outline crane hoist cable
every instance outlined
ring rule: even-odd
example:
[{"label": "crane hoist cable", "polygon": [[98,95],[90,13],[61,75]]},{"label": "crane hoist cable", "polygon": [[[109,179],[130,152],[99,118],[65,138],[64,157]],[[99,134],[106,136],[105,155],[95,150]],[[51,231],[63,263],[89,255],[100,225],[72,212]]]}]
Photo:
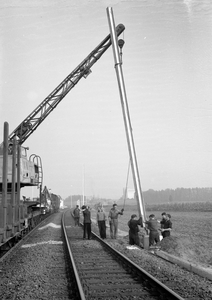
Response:
[{"label": "crane hoist cable", "polygon": [[128,182],[129,178],[130,164],[131,163],[129,159],[128,169],[127,174],[126,187],[125,185],[124,199],[123,210],[125,207],[125,205],[127,193]]}]

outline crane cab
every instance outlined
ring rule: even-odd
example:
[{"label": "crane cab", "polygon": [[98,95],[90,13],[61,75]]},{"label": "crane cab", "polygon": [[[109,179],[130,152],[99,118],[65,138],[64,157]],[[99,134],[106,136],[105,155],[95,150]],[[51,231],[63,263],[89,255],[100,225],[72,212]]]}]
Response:
[{"label": "crane cab", "polygon": [[[27,150],[29,149],[21,146],[20,157],[20,183],[21,187],[26,186],[35,186],[39,184],[39,164],[35,161],[27,157]],[[8,148],[8,167],[7,178],[8,184],[12,183],[12,164],[13,160],[12,145],[10,144]],[[0,151],[0,185],[2,184],[3,176],[3,148],[1,144]],[[17,183],[17,168],[16,169],[16,174],[15,179]],[[18,158],[17,155],[18,155],[16,152],[16,163]],[[17,162],[16,165],[17,166]]]}]

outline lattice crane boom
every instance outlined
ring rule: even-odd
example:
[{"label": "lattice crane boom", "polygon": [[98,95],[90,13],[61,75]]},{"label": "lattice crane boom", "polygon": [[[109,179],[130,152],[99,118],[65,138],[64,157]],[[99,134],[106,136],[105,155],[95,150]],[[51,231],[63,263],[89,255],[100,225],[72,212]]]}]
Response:
[{"label": "lattice crane boom", "polygon": [[[96,62],[111,45],[111,38],[110,33],[80,64],[79,64],[51,93],[37,106],[37,107],[32,113],[25,118],[21,123],[9,136],[9,143],[13,141],[14,137],[18,137],[18,142],[21,146],[25,141],[36,129],[53,110],[68,93],[79,81],[83,77],[87,77],[91,72],[91,68]],[[116,28],[117,36],[119,36],[125,29],[124,24],[119,24]]]}]

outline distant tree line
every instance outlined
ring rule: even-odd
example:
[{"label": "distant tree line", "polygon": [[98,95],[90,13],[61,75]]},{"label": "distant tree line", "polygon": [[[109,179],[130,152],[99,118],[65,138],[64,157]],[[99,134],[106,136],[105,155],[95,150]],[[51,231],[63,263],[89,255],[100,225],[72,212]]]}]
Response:
[{"label": "distant tree line", "polygon": [[174,203],[156,204],[146,204],[145,207],[147,211],[157,211],[164,212],[162,211],[171,212],[177,212],[175,211],[182,212],[212,212],[212,201],[210,202],[190,202],[182,203],[184,202],[178,203]]},{"label": "distant tree line", "polygon": [[188,202],[208,202],[212,201],[212,188],[178,188],[174,190],[173,189],[169,189],[158,191],[153,190],[151,189],[147,191],[143,192],[144,200],[146,204],[153,204],[153,203],[157,204],[161,203]]},{"label": "distant tree line", "polygon": [[64,205],[69,206],[76,206],[77,202],[78,201],[82,199],[82,195],[71,195],[64,199]]},{"label": "distant tree line", "polygon": [[[145,205],[152,204],[176,203],[195,202],[212,202],[212,188],[178,188],[176,189],[168,189],[157,191],[150,189],[147,191],[143,192],[144,199]],[[136,199],[123,199],[123,195],[120,199],[115,200],[97,197],[94,196],[90,197],[85,196],[84,199],[85,203],[92,205],[99,203],[101,203],[104,205],[109,205],[115,202],[121,203],[121,202],[125,201],[127,206],[129,204],[133,205],[136,204]],[[73,195],[68,197],[64,200],[64,204],[68,206],[72,206],[72,207],[76,205],[77,201],[82,201],[82,195]]]},{"label": "distant tree line", "polygon": [[[90,205],[94,205],[100,203],[103,205],[108,205],[106,204],[112,203],[115,201],[111,199],[102,198],[93,196],[91,197],[84,196],[84,203]],[[81,204],[81,202],[83,197],[82,195],[71,195],[73,196],[68,196],[68,197],[64,199],[64,204],[67,206],[72,206],[72,207],[76,205],[79,200]]]}]

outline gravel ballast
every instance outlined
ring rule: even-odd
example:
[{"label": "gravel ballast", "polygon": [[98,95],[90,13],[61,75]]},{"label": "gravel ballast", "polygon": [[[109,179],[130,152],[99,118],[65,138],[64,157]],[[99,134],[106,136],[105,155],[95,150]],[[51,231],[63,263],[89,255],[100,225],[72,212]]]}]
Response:
[{"label": "gravel ballast", "polygon": [[[51,300],[70,299],[71,284],[67,280],[67,273],[62,240],[60,222],[61,224],[61,213],[51,215],[49,220],[41,224],[40,228],[32,237],[28,238],[24,241],[24,246],[10,257],[10,255],[0,263],[0,294],[2,300],[10,299],[25,300],[49,299]],[[195,274],[165,260],[146,250],[129,245],[127,236],[123,237],[120,236],[117,240],[112,240],[108,238],[105,241],[113,246],[113,247],[167,286],[172,289],[183,298],[188,300],[192,299],[199,300],[197,299],[212,300],[212,282],[205,278]],[[92,230],[98,235],[98,227],[92,224]]]},{"label": "gravel ballast", "polygon": [[17,249],[12,256],[8,255],[0,264],[0,290],[1,300],[28,300],[49,299],[54,300],[64,299],[62,300],[70,299],[69,296],[68,285],[66,273],[66,267],[61,231],[61,212],[53,215],[42,223],[32,236],[28,238],[24,241],[24,245]]}]

